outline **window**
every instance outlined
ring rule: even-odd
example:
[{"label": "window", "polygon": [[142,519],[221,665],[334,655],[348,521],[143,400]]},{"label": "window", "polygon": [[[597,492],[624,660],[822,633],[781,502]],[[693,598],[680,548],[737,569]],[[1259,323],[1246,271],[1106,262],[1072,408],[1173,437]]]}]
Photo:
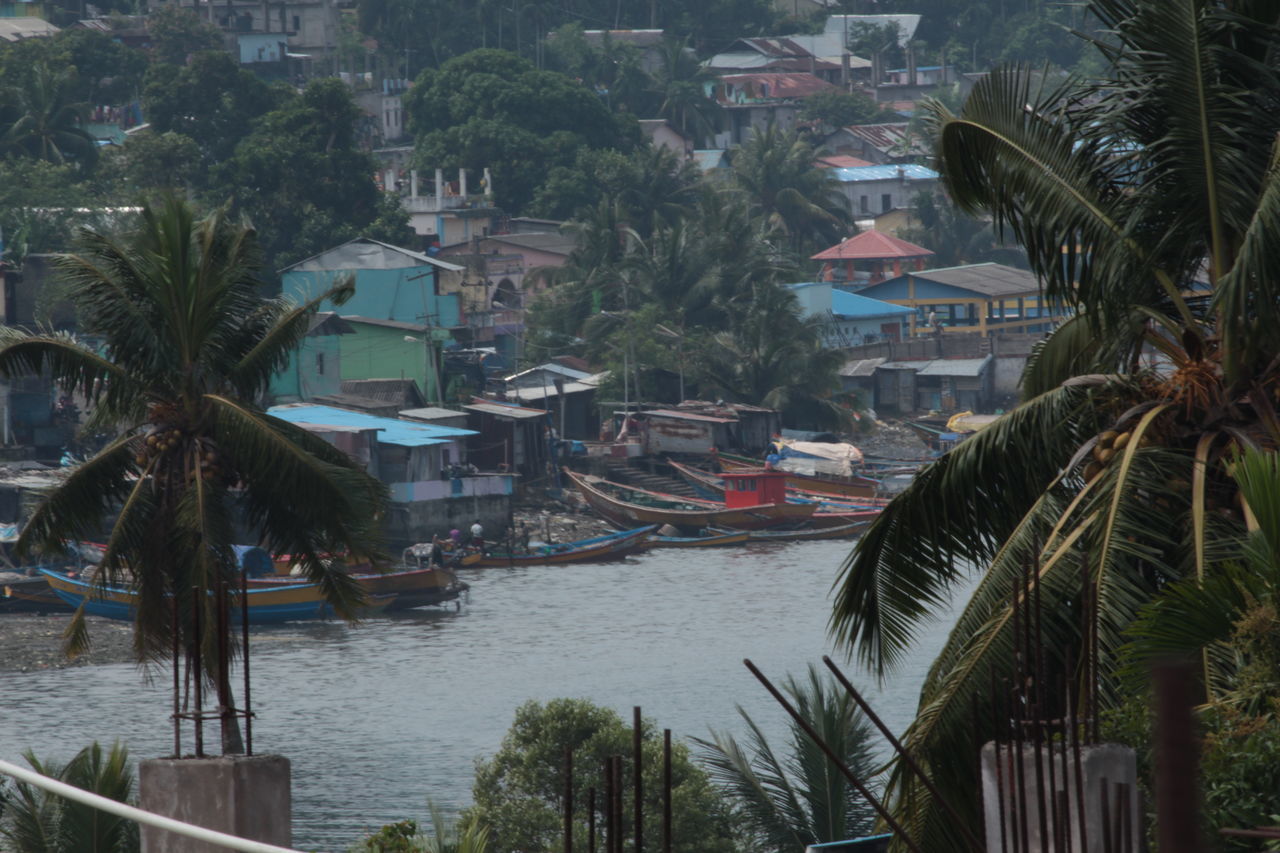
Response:
[{"label": "window", "polygon": [[325,354],[322,352],[317,352],[315,358],[315,363],[317,375],[323,376],[325,371]]},{"label": "window", "polygon": [[892,198],[891,194],[882,194],[881,199],[882,212],[889,212],[892,208]]},{"label": "window", "polygon": [[293,30],[296,32],[300,30],[300,16],[294,15],[292,19],[293,21]]},{"label": "window", "polygon": [[869,213],[869,197],[863,194],[860,198],[860,213]]}]

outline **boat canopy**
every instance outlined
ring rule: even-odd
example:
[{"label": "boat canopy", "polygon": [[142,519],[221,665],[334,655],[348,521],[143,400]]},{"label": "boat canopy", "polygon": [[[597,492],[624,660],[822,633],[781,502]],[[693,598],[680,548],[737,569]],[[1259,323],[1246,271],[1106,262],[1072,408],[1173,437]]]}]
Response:
[{"label": "boat canopy", "polygon": [[777,467],[782,470],[806,475],[823,474],[843,476],[853,476],[863,460],[862,452],[852,444],[844,443],[825,443],[796,441],[780,439],[775,441],[779,446],[779,454],[782,458]]}]

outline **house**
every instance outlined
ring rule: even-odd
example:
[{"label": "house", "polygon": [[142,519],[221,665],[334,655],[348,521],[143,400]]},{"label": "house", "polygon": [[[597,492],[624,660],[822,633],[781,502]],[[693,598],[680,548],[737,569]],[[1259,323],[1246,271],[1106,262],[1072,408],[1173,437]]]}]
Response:
[{"label": "house", "polygon": [[468,425],[478,436],[471,450],[473,462],[484,468],[518,474],[522,479],[522,486],[546,482],[549,464],[552,460],[549,413],[544,410],[490,400],[477,397],[461,408],[468,413]]},{"label": "house", "polygon": [[[337,392],[312,398],[316,404],[336,406],[382,417],[397,417],[401,410],[423,406],[425,402],[416,379],[368,379],[342,381]],[[439,424],[446,427],[450,424]]]},{"label": "house", "polygon": [[464,309],[470,334],[469,345],[494,348],[497,362],[513,366],[522,356],[519,345],[523,338],[525,312],[536,294],[542,290],[541,283],[529,275],[534,270],[562,266],[577,244],[575,238],[553,231],[540,233],[493,234],[485,237],[476,236],[470,241],[442,248],[437,256],[465,266]]},{"label": "house", "polygon": [[926,167],[908,163],[846,168],[836,168],[828,170],[849,202],[852,211],[855,217],[871,214],[883,214],[893,210],[909,208],[919,193],[932,193],[937,186],[940,177],[938,173]]},{"label": "house", "polygon": [[773,124],[784,131],[794,128],[804,98],[823,91],[839,91],[837,87],[809,73],[793,72],[760,72],[726,75],[704,84],[704,94],[722,106],[726,129],[716,137],[718,147],[726,148],[743,143],[757,131]]},{"label": "house", "polygon": [[287,368],[272,379],[269,394],[277,402],[300,402],[340,392],[341,374],[341,355],[340,336],[354,334],[355,330],[335,312],[320,312],[312,316],[308,330]]},{"label": "house", "polygon": [[886,356],[867,358],[857,358],[847,361],[838,371],[841,381],[842,389],[847,392],[856,393],[864,405],[875,407],[876,391],[876,369],[887,361]]},{"label": "house", "polygon": [[481,176],[469,175],[468,170],[459,168],[456,181],[445,181],[443,169],[436,169],[433,183],[428,185],[421,181],[417,170],[410,169],[405,181],[397,172],[389,171],[382,180],[388,191],[395,189],[401,193],[401,202],[409,215],[410,225],[417,234],[432,238],[437,245],[452,245],[470,240],[475,236],[484,236],[498,231],[504,213],[492,204],[493,184],[490,170],[484,169]]},{"label": "house", "polygon": [[874,124],[854,125],[838,129],[827,136],[820,146],[822,152],[852,156],[876,164],[893,164],[918,162],[932,156],[925,136],[912,130],[908,122]]},{"label": "house", "polygon": [[902,414],[917,410],[958,411],[967,410],[975,412],[989,411],[994,397],[994,356],[988,354],[977,358],[884,362],[875,369],[877,379],[875,405],[876,411],[895,411]]},{"label": "house", "polygon": [[15,42],[31,38],[51,37],[61,30],[57,27],[43,18],[26,15],[20,16],[0,16],[0,41],[7,42]]},{"label": "house", "polygon": [[[281,270],[281,293],[302,303],[321,295],[343,276],[352,275],[355,293],[341,306],[344,317],[357,334],[342,340],[342,379],[362,379],[403,376],[418,378],[429,397],[438,399],[441,392],[431,365],[440,365],[439,345],[461,327],[460,300],[462,266],[445,262],[421,253],[366,238],[357,238]],[[337,310],[328,301],[320,309]]]},{"label": "house", "polygon": [[994,263],[985,263],[938,269],[912,271],[860,289],[857,294],[915,309],[917,313],[910,318],[912,334],[932,334],[926,319],[931,312],[944,333],[979,334],[985,336],[999,332],[1045,332],[1067,315],[1065,308],[1043,299],[1039,281],[1032,272]]},{"label": "house", "polygon": [[781,416],[776,410],[745,404],[714,403],[703,401],[684,401],[676,407],[646,410],[634,416],[639,425],[641,446],[644,454],[659,455],[664,453],[685,454],[706,454],[712,447],[755,454],[768,447],[773,436],[781,432]]},{"label": "house", "polygon": [[810,257],[823,263],[818,279],[861,287],[881,281],[888,277],[902,275],[905,269],[923,270],[927,257],[934,255],[932,251],[873,229],[867,229]]},{"label": "house", "polygon": [[877,300],[838,289],[829,282],[809,282],[786,285],[795,295],[805,317],[818,317],[822,322],[823,345],[830,348],[843,348],[886,340],[898,341],[906,337],[908,317],[915,313],[914,309]]},{"label": "house", "polygon": [[593,440],[599,435],[600,421],[596,404],[596,391],[608,373],[596,373],[559,364],[552,361],[506,377],[506,397],[513,402],[541,406],[549,412],[560,437],[570,439]]},{"label": "house", "polygon": [[[329,68],[331,55],[339,46],[339,37],[342,27],[340,6],[332,0],[284,0],[278,3],[266,3],[259,0],[226,0],[215,5],[202,3],[197,0],[175,0],[179,7],[188,9],[226,32],[229,46],[244,60],[247,55],[252,62],[285,61],[291,76],[311,76],[323,67]],[[258,57],[259,48],[264,50],[263,56],[282,41],[286,47],[276,61]],[[149,0],[150,8],[173,4],[174,0]]]},{"label": "house", "polygon": [[467,461],[465,442],[476,435],[473,431],[366,414],[334,407],[296,404],[269,408],[268,413],[319,436],[361,462],[370,473],[388,486],[391,501],[384,523],[387,540],[394,549],[429,540],[433,533],[443,533],[453,527],[464,528],[477,518],[490,529],[501,529],[510,519],[512,477],[503,473],[461,475],[459,467]]},{"label": "house", "polygon": [[672,152],[681,160],[687,160],[692,158],[695,146],[693,139],[676,128],[664,119],[639,119],[640,130],[653,148],[658,149],[664,148]]},{"label": "house", "polygon": [[[703,65],[719,75],[765,72],[793,72],[808,73],[834,85],[848,79],[848,71],[843,69],[842,58],[848,52],[834,40],[820,40],[816,36],[796,36],[748,38],[738,39],[724,51],[709,58]],[[859,68],[869,66],[866,61],[849,55],[851,68],[855,63]]]}]

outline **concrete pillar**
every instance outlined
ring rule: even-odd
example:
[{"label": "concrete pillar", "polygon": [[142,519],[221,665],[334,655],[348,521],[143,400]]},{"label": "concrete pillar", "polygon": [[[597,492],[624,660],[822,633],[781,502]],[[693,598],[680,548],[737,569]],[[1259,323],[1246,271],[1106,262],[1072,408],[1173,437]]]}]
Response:
[{"label": "concrete pillar", "polygon": [[494,195],[494,189],[490,167],[485,167],[483,171],[485,193],[491,197]]},{"label": "concrete pillar", "polygon": [[415,168],[410,171],[411,188],[410,197],[417,198],[419,194],[419,177],[418,172]]},{"label": "concrete pillar", "polygon": [[[291,847],[291,775],[289,759],[276,755],[237,756],[142,760],[139,765],[139,806],[145,810],[193,824],[242,837],[285,847]],[[141,826],[141,853],[223,853],[225,848],[148,826]]]},{"label": "concrete pillar", "polygon": [[444,189],[443,170],[438,167],[435,171],[435,195],[438,200],[442,198],[444,194]]},{"label": "concrete pillar", "polygon": [[[1081,776],[1084,803],[1083,820],[1088,845],[1082,845],[1080,829],[1081,821],[1073,751],[1058,743],[1052,753],[1046,744],[1039,750],[1040,776],[1043,780],[1045,837],[1041,838],[1041,799],[1037,786],[1037,752],[1031,744],[1023,744],[1021,796],[1017,784],[1017,758],[1013,743],[1000,744],[1000,778],[997,786],[995,745],[987,742],[981,753],[982,791],[986,848],[994,853],[1019,849],[1026,853],[1093,853],[1140,849],[1143,811],[1138,790],[1135,750],[1114,744],[1081,745]],[[1059,815],[1059,838],[1069,833],[1070,845],[1055,846],[1054,811]],[[1025,808],[1027,848],[1021,848],[1021,817]],[[1001,814],[1004,820],[1004,848],[1001,844]],[[1066,796],[1066,813],[1061,809],[1062,793]],[[1124,845],[1122,833],[1129,835],[1128,846]],[[1107,799],[1105,811],[1102,802],[1104,791]]]},{"label": "concrete pillar", "polygon": [[464,168],[459,168],[459,196],[464,199],[468,197],[467,176],[467,170]]}]

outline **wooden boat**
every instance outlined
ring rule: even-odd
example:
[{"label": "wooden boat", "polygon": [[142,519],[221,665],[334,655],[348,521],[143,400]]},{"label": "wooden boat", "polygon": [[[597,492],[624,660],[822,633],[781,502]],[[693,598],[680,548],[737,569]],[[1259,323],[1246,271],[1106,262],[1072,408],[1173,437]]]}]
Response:
[{"label": "wooden boat", "polygon": [[[439,605],[458,599],[462,593],[469,589],[469,585],[457,579],[453,572],[447,569],[425,568],[410,568],[381,572],[371,571],[352,574],[370,601],[376,601],[383,597],[390,597],[384,609],[388,611],[400,611],[424,606]],[[246,579],[246,583],[250,590],[261,589],[278,589],[298,582],[297,578],[273,576]]]},{"label": "wooden boat", "polygon": [[623,527],[629,527],[637,524],[670,525],[679,529],[692,531],[714,525],[748,529],[753,529],[800,523],[812,517],[817,509],[816,505],[789,504],[784,501],[735,506],[722,502],[693,499],[635,488],[566,470],[567,474],[589,505],[598,513],[613,523]]},{"label": "wooden boat", "polygon": [[648,525],[643,527],[572,542],[555,544],[545,544],[533,547],[529,553],[490,552],[483,555],[476,554],[474,560],[467,566],[477,568],[488,568],[604,561],[619,559],[642,549],[658,525]]},{"label": "wooden boat", "polygon": [[[856,475],[849,477],[818,474],[809,475],[787,472],[787,487],[823,492],[857,498],[876,497],[880,484],[878,480]],[[762,461],[741,456],[720,452],[715,455],[719,459],[722,469],[727,472],[744,470],[759,469]]]},{"label": "wooden boat", "polygon": [[[841,511],[854,511],[871,509],[886,506],[890,499],[882,498],[853,498],[833,493],[800,489],[788,486],[786,490],[787,501],[793,503],[817,503],[824,508],[831,508]],[[709,472],[668,459],[668,464],[705,499],[714,500],[724,495],[724,481],[720,475]],[[767,470],[758,467],[754,469],[739,469],[743,472]]]},{"label": "wooden boat", "polygon": [[42,613],[64,611],[73,609],[59,598],[43,575],[28,576],[22,572],[0,572],[0,613]]},{"label": "wooden boat", "polygon": [[[258,625],[319,618],[332,618],[335,614],[331,606],[325,601],[318,585],[297,583],[248,590],[248,622]],[[48,569],[39,570],[61,599],[74,608],[78,608],[83,604],[86,613],[107,618],[133,621],[136,608],[136,593],[126,588],[101,586]],[[394,595],[375,596],[363,611],[365,615],[377,612],[393,604]],[[240,608],[233,605],[231,611],[232,624],[239,624]]]},{"label": "wooden boat", "polygon": [[708,535],[690,537],[658,536],[651,536],[647,544],[652,547],[673,548],[721,547],[746,543],[751,537],[752,531],[735,531],[726,530]]},{"label": "wooden boat", "polygon": [[735,532],[746,534],[751,542],[765,541],[770,542],[782,542],[841,539],[858,536],[870,526],[870,521],[857,521],[837,526],[789,530],[785,529],[777,529],[750,531],[733,531],[727,528],[709,528],[729,534]]}]

